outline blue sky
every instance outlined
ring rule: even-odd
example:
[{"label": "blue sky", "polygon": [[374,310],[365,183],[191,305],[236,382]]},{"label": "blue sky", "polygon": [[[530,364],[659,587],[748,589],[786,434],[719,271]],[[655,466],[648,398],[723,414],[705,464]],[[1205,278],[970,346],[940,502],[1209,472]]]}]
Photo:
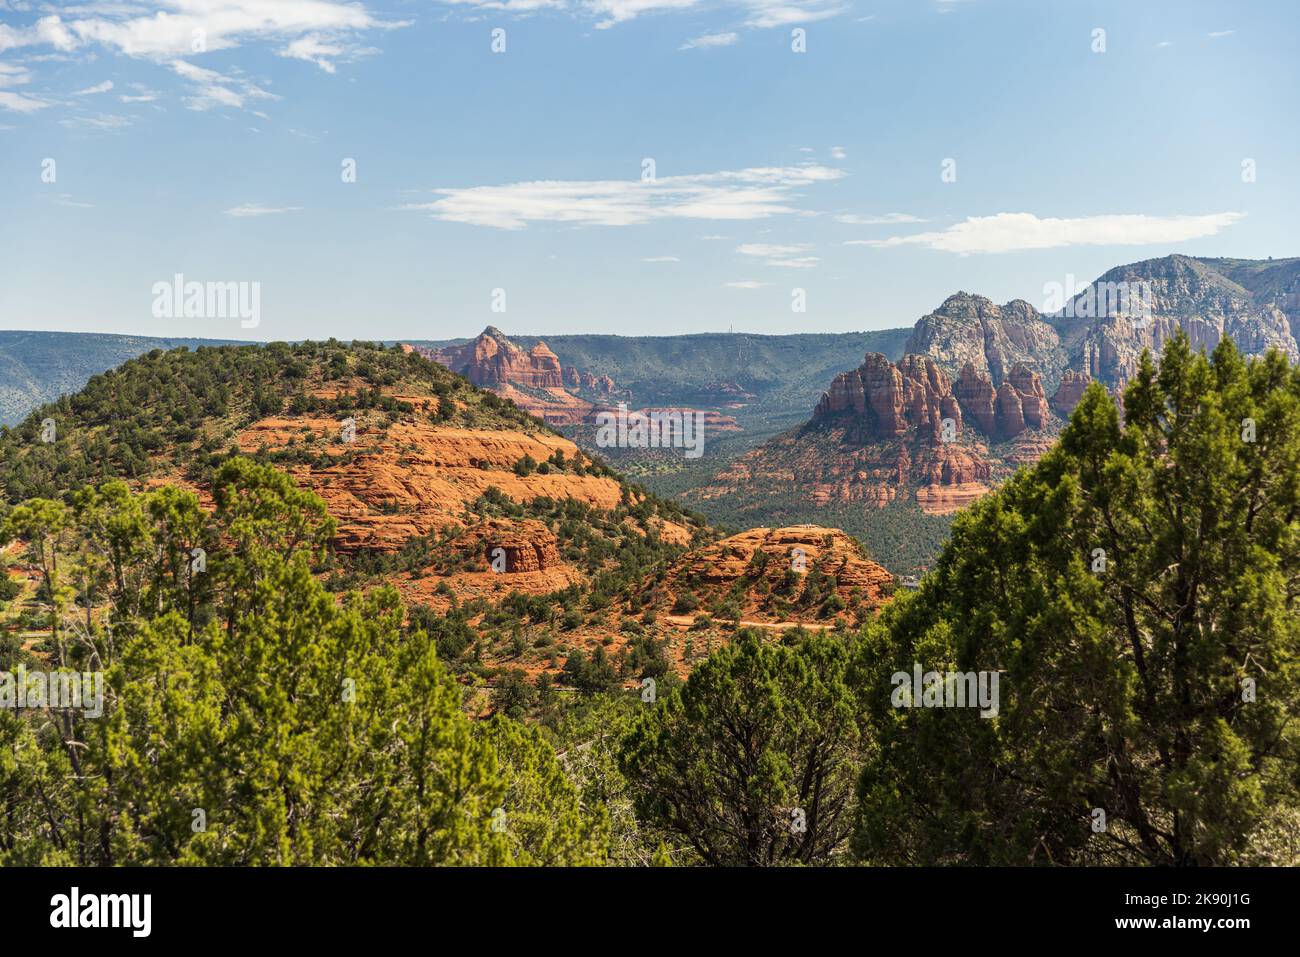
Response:
[{"label": "blue sky", "polygon": [[[1300,213],[1295,2],[992,0],[516,0],[502,1],[185,0],[52,3],[0,0],[0,327],[238,338],[440,338],[474,335],[489,323],[518,334],[844,331],[909,325],[957,289],[1042,304],[1045,284],[1090,280],[1112,265],[1173,253],[1251,257],[1300,255],[1294,232]],[[179,273],[192,282],[260,282],[261,323],[251,331],[232,318],[156,318],[152,286]],[[806,312],[791,310],[793,289],[803,290]],[[492,52],[494,29],[504,29],[505,52]],[[505,313],[492,311],[496,289],[505,290]],[[355,183],[340,175],[347,159],[356,161]]]}]

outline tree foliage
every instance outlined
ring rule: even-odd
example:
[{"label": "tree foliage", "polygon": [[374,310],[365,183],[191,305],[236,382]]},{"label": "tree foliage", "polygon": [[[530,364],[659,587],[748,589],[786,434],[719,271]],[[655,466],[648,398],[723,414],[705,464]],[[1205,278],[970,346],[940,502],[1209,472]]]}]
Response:
[{"label": "tree foliage", "polygon": [[849,833],[854,777],[868,739],[860,705],[850,683],[851,645],[834,637],[804,634],[785,644],[767,642],[755,631],[741,631],[734,643],[721,649],[694,670],[686,683],[637,720],[624,745],[621,760],[639,814],[692,847],[704,862],[717,865],[825,864],[842,852]]},{"label": "tree foliage", "polygon": [[[1300,374],[1276,353],[1247,365],[1226,338],[1209,357],[1193,354],[1181,335],[1169,344],[1158,371],[1148,355],[1124,396],[1125,419],[1099,385],[1090,386],[1055,450],[955,521],[952,541],[917,595],[894,602],[865,642],[880,749],[864,768],[855,844],[862,857],[878,862],[1002,864],[1059,863],[1231,864],[1251,859],[1258,842],[1300,803],[1300,658]],[[892,709],[886,694],[891,671],[909,672],[917,661],[927,670],[1000,670],[1001,714],[989,720],[968,709]]]},{"label": "tree foliage", "polygon": [[[603,860],[606,836],[602,810],[584,808],[538,733],[503,719],[479,729],[462,710],[461,691],[423,631],[403,629],[404,609],[391,588],[334,597],[313,574],[333,528],[320,500],[268,466],[232,459],[217,473],[214,514],[204,513],[196,495],[169,487],[137,495],[116,481],[75,493],[71,506],[41,499],[16,507],[0,525],[0,542],[21,538],[44,583],[53,646],[43,655],[5,649],[4,670],[62,668],[105,675],[103,716],[67,709],[0,710],[0,862],[82,864],[420,864],[593,863]],[[193,548],[206,549],[206,567],[194,566]]]}]

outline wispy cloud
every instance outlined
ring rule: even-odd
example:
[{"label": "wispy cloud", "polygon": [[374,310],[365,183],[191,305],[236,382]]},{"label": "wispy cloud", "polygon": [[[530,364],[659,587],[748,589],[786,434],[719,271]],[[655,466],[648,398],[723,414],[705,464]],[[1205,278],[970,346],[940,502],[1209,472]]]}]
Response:
[{"label": "wispy cloud", "polygon": [[238,206],[225,210],[225,215],[235,218],[250,218],[287,213],[302,209],[296,206],[282,207],[272,207],[256,203],[251,203]]},{"label": "wispy cloud", "polygon": [[647,263],[673,263],[680,262],[679,257],[673,256],[658,256],[654,257],[644,257],[643,261]]},{"label": "wispy cloud", "polygon": [[723,282],[723,286],[727,288],[750,290],[765,287],[767,283],[754,280],[745,280],[741,281]]},{"label": "wispy cloud", "polygon": [[111,91],[114,87],[112,80],[107,80],[103,82],[81,90],[75,91],[72,95],[81,96],[100,94]]},{"label": "wispy cloud", "polygon": [[629,21],[643,14],[687,9],[695,7],[700,0],[580,0],[577,7],[599,18],[595,25],[597,29],[607,29],[623,22]]},{"label": "wispy cloud", "polygon": [[[359,42],[362,35],[407,26],[410,21],[386,21],[369,11],[363,3],[346,0],[93,0],[58,7],[48,3],[9,7],[45,14],[26,24],[0,23],[0,52],[32,49],[26,60],[93,58],[97,49],[167,65],[200,88],[184,102],[194,111],[217,107],[240,108],[248,99],[270,97],[253,83],[209,70],[206,78],[195,71],[205,69],[187,62],[203,55],[259,42],[280,45],[276,52],[283,57],[310,62],[326,72],[334,72],[336,63],[378,51]],[[52,104],[31,96],[12,95],[0,98],[0,108],[27,113]],[[80,96],[108,92],[113,86],[107,81],[74,94]],[[145,94],[119,96],[122,102],[148,102]],[[35,53],[42,48],[52,48],[53,53]]]},{"label": "wispy cloud", "polygon": [[335,40],[331,40],[316,34],[311,34],[297,39],[291,42],[277,52],[282,57],[301,60],[315,64],[326,73],[332,74],[336,72],[335,60],[350,61],[379,52],[376,48],[345,44]]},{"label": "wispy cloud", "polygon": [[749,8],[749,14],[745,22],[747,26],[758,28],[769,28],[800,25],[836,17],[851,9],[850,5],[833,0],[745,0],[743,5]]},{"label": "wispy cloud", "polygon": [[[442,0],[452,6],[528,15],[540,9],[562,10],[585,19],[595,19],[596,29],[608,29],[646,15],[693,11],[704,6],[701,0]],[[852,8],[846,0],[726,0],[726,5],[741,9],[744,26],[752,28],[770,28],[814,22],[837,16]],[[727,43],[716,43],[711,46],[721,46]],[[697,49],[683,45],[682,49]]]},{"label": "wispy cloud", "polygon": [[32,76],[27,67],[19,64],[0,62],[0,87],[9,87],[30,84]]},{"label": "wispy cloud", "polygon": [[436,189],[431,192],[440,197],[432,202],[407,204],[402,208],[426,212],[440,220],[507,229],[520,229],[531,223],[556,223],[587,226],[629,226],[667,219],[752,220],[799,212],[793,204],[800,188],[842,178],[844,172],[829,167],[812,165],[789,167],[765,167],[648,179],[581,181],[533,181],[494,186]]},{"label": "wispy cloud", "polygon": [[91,115],[80,115],[68,117],[59,120],[60,125],[70,129],[82,129],[109,132],[121,130],[131,126],[134,121],[129,117],[102,113]]},{"label": "wispy cloud", "polygon": [[17,27],[0,24],[0,51],[18,47],[48,45],[65,52],[96,44],[129,56],[160,60],[235,47],[252,40],[269,39],[291,40],[308,36],[328,36],[343,44],[343,38],[356,32],[404,25],[379,20],[360,3],[319,0],[154,0],[136,3],[94,3],[62,11],[72,19],[64,20],[57,12],[40,18],[30,25]]},{"label": "wispy cloud", "polygon": [[48,107],[51,103],[42,99],[8,91],[0,90],[0,108],[19,113],[30,113]]},{"label": "wispy cloud", "polygon": [[762,258],[766,265],[787,268],[811,268],[821,261],[818,257],[805,255],[812,247],[808,244],[781,244],[749,243],[737,246],[735,251],[743,255]]},{"label": "wispy cloud", "polygon": [[52,201],[57,205],[74,208],[94,208],[94,204],[76,200],[72,195],[67,193],[56,194]]},{"label": "wispy cloud", "polygon": [[1030,213],[1002,213],[985,217],[971,217],[944,230],[878,239],[848,241],[844,245],[860,245],[878,248],[912,245],[964,255],[980,253],[997,253],[1078,245],[1168,245],[1213,235],[1243,218],[1245,214],[1236,211],[1200,215],[1151,216],[1140,214],[1103,215],[1071,218],[1040,218]]},{"label": "wispy cloud", "polygon": [[[32,77],[30,72],[24,65],[0,62],[0,109],[18,113],[31,113],[52,105],[52,103],[37,96],[9,91],[5,89],[30,84]],[[0,23],[0,30],[5,29]]]},{"label": "wispy cloud", "polygon": [[1231,29],[1227,30],[1214,31],[1207,33],[1207,37],[1217,39],[1227,37],[1233,35],[1236,31]]},{"label": "wispy cloud", "polygon": [[739,38],[736,32],[724,32],[704,35],[687,40],[679,48],[679,50],[713,49],[735,44]]},{"label": "wispy cloud", "polygon": [[841,214],[834,217],[837,222],[852,225],[879,225],[916,224],[928,222],[928,220],[904,213],[889,213],[878,215]]},{"label": "wispy cloud", "polygon": [[240,76],[223,74],[215,70],[200,67],[184,60],[173,60],[170,65],[175,72],[193,85],[193,94],[185,99],[188,109],[202,111],[221,106],[240,108],[249,100],[275,100],[279,97],[262,89],[250,81]]}]

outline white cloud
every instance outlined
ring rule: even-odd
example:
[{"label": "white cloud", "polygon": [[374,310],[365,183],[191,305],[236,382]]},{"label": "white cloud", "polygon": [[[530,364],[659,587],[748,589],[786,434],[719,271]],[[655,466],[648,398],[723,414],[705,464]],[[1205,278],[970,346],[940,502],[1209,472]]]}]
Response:
[{"label": "white cloud", "polygon": [[279,56],[313,63],[327,73],[334,74],[336,70],[334,61],[338,59],[353,60],[359,57],[379,52],[373,47],[350,47],[335,40],[330,40],[319,35],[312,34],[295,39],[277,52]]},{"label": "white cloud", "polygon": [[21,113],[31,113],[53,105],[52,103],[39,97],[5,90],[4,88],[26,85],[31,81],[31,74],[27,68],[21,65],[0,62],[0,109]]},{"label": "white cloud", "polygon": [[0,87],[9,87],[28,84],[32,78],[29,70],[23,65],[0,62]]},{"label": "white cloud", "polygon": [[799,212],[792,204],[799,188],[842,178],[844,172],[832,168],[812,165],[789,167],[760,167],[731,171],[641,179],[589,181],[540,181],[491,186],[434,189],[439,198],[431,202],[407,204],[402,208],[427,212],[441,220],[507,229],[523,229],[528,223],[546,222],[576,225],[627,226],[667,219],[750,220]]},{"label": "white cloud", "polygon": [[[596,29],[607,29],[645,15],[694,10],[702,5],[700,0],[442,0],[446,4],[480,10],[490,10],[527,15],[544,8],[565,10],[577,16],[596,18]],[[840,15],[851,8],[845,0],[726,0],[727,5],[740,8],[744,13],[744,25],[753,28],[769,28],[813,22]],[[711,46],[723,46],[729,43],[716,43]],[[684,45],[684,49],[698,48]]]},{"label": "white cloud", "polygon": [[745,25],[756,28],[768,28],[799,25],[828,19],[841,15],[850,9],[849,5],[831,0],[743,0],[750,12]]},{"label": "white cloud", "polygon": [[128,117],[106,114],[75,116],[59,120],[60,125],[72,129],[88,129],[100,131],[114,131],[131,126],[133,121]]},{"label": "white cloud", "polygon": [[45,16],[28,27],[16,28],[0,25],[0,50],[20,46],[51,45],[64,52],[95,43],[128,55],[162,60],[196,53],[195,42],[201,39],[203,51],[231,48],[251,39],[287,39],[326,33],[339,36],[358,31],[399,26],[376,19],[362,4],[327,0],[152,0],[138,4],[94,4],[64,13],[77,18],[65,21],[58,15]]},{"label": "white cloud", "polygon": [[764,259],[765,265],[787,268],[811,268],[821,261],[817,256],[801,255],[813,248],[808,244],[781,244],[749,243],[737,246],[735,251],[740,254]]},{"label": "white cloud", "polygon": [[745,280],[743,281],[735,281],[723,283],[724,287],[739,289],[755,289],[765,287],[767,283],[751,280]]},{"label": "white cloud", "polygon": [[201,111],[221,106],[240,108],[250,99],[279,99],[276,95],[269,93],[242,77],[223,74],[217,71],[197,66],[184,60],[173,60],[170,65],[175,72],[194,86],[194,93],[184,100],[190,110]]},{"label": "white cloud", "polygon": [[567,0],[443,0],[443,2],[453,5],[492,10],[521,14],[528,14],[544,9],[565,9],[568,5]]},{"label": "white cloud", "polygon": [[867,216],[855,214],[845,214],[834,216],[837,222],[852,225],[885,225],[926,223],[928,220],[904,213],[889,213],[872,216]]},{"label": "white cloud", "polygon": [[847,157],[847,153],[844,147],[838,146],[834,146],[830,148],[830,154],[833,159],[840,160],[845,160]]},{"label": "white cloud", "polygon": [[1001,213],[991,216],[969,218],[944,230],[876,240],[855,240],[844,243],[880,248],[913,245],[965,255],[976,253],[997,253],[1078,245],[1168,245],[1213,235],[1241,219],[1245,214],[1236,211],[1200,215],[1151,216],[1140,214],[1103,215],[1072,218],[1040,218],[1030,213]]},{"label": "white cloud", "polygon": [[99,84],[77,91],[75,91],[73,95],[81,96],[98,94],[108,92],[114,88],[114,84],[110,79]]},{"label": "white cloud", "polygon": [[1166,48],[1174,45],[1174,41],[1165,40],[1157,43],[1156,46],[1158,48]]},{"label": "white cloud", "polygon": [[685,41],[678,50],[710,49],[733,45],[738,41],[738,34],[731,32],[707,34]]},{"label": "white cloud", "polygon": [[302,207],[269,207],[262,204],[252,203],[238,206],[225,210],[225,215],[235,218],[250,218],[287,213],[300,210]]},{"label": "white cloud", "polygon": [[596,23],[596,29],[606,29],[644,14],[672,10],[680,10],[694,7],[700,0],[579,0],[579,6],[594,15],[603,18]]},{"label": "white cloud", "polygon": [[1230,30],[1212,31],[1206,35],[1210,38],[1223,38],[1234,34],[1235,30],[1228,29]]},{"label": "white cloud", "polygon": [[19,113],[31,113],[52,105],[47,101],[17,93],[0,90],[0,108]]},{"label": "white cloud", "polygon": [[[359,34],[368,31],[395,29],[409,25],[409,21],[381,21],[361,3],[348,0],[140,0],[131,3],[118,0],[92,0],[86,3],[68,6],[26,25],[0,24],[0,51],[32,47],[52,47],[60,56],[98,46],[120,54],[174,65],[179,58],[238,47],[249,42],[283,42],[279,54],[312,63],[331,73],[337,61],[377,52],[356,42]],[[192,109],[204,110],[216,106],[238,107],[261,92],[252,84],[228,78],[205,86],[186,102]],[[31,109],[32,98],[9,98],[9,108]],[[46,54],[28,56],[30,60],[51,58]]]},{"label": "white cloud", "polygon": [[644,257],[643,261],[647,263],[655,263],[680,262],[679,257],[673,256],[658,256],[654,257]]}]

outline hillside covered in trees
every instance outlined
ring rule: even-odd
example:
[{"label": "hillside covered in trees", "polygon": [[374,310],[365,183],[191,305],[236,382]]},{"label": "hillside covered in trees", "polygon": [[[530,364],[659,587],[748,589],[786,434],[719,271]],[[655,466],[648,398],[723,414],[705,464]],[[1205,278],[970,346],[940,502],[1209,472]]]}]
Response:
[{"label": "hillside covered in trees", "polygon": [[[446,566],[450,531],[387,550],[393,517],[414,524],[425,512],[343,509],[357,461],[419,463],[401,429],[480,443],[485,431],[550,443],[559,437],[413,356],[368,347],[302,346],[237,369],[237,349],[212,360],[159,353],[139,360],[147,370],[173,363],[197,376],[157,401],[129,368],[2,436],[6,503],[0,511],[0,671],[102,673],[103,708],[0,707],[0,862],[104,864],[1195,864],[1300,863],[1300,374],[1278,354],[1248,363],[1225,341],[1207,358],[1176,337],[1157,366],[1147,357],[1124,396],[1125,418],[1099,385],[1088,390],[1054,450],[954,519],[952,540],[917,592],[895,596],[882,613],[781,630],[706,623],[687,668],[669,653],[645,594],[711,532],[588,460],[485,461],[493,492],[445,465],[465,493],[449,514],[548,530],[574,581],[561,590],[468,593],[464,576],[495,574]],[[996,675],[997,697],[976,707],[945,705],[943,682],[911,697],[913,673]],[[555,637],[595,621],[619,622],[617,636],[581,648]],[[338,449],[311,422],[353,417],[358,448]],[[539,492],[542,480],[573,482],[568,504]],[[308,426],[291,449],[281,420],[293,416]],[[415,567],[447,588],[425,593],[410,582]],[[62,421],[56,442],[41,442],[42,419]],[[491,666],[498,640],[520,664]],[[560,667],[534,668],[538,651]]]}]

